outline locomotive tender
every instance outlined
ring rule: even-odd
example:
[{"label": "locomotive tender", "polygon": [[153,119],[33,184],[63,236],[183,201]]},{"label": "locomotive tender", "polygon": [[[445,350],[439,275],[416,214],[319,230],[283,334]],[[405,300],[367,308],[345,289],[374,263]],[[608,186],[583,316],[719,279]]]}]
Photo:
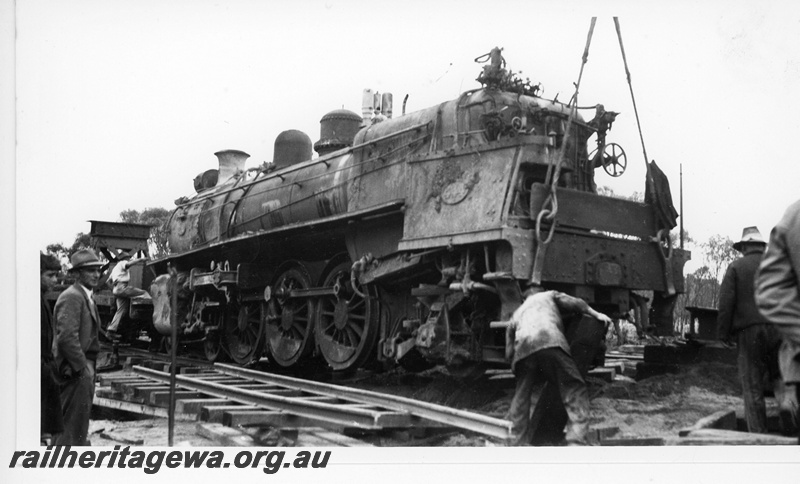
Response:
[{"label": "locomotive tender", "polygon": [[[586,121],[572,105],[536,96],[538,91],[506,70],[497,48],[478,79],[483,86],[433,107],[391,118],[391,99],[383,98],[383,114],[364,118],[345,110],[332,111],[321,120],[321,139],[315,146],[320,156],[312,158],[310,139],[298,131],[283,132],[276,141],[274,163],[245,170],[246,152],[231,150],[218,152],[219,169],[202,172],[195,180],[196,195],[180,199],[168,223],[170,255],[149,264],[158,276],[151,287],[154,327],[163,335],[171,334],[169,280],[177,276],[177,323],[181,340],[202,342],[208,360],[228,356],[242,365],[266,355],[273,363],[288,368],[320,356],[334,370],[355,369],[373,360],[429,363],[503,362],[504,323],[521,303],[526,286],[535,283],[580,297],[599,309],[619,318],[643,303],[632,291],[654,291],[650,315],[655,326],[671,332],[671,311],[676,293],[683,290],[682,268],[690,253],[671,247],[668,231],[676,225],[668,185],[653,163],[648,167],[647,204],[596,195],[594,170],[624,168],[624,159],[604,141],[614,116],[598,105],[594,119]],[[590,156],[587,146],[593,133],[599,154]]]}]

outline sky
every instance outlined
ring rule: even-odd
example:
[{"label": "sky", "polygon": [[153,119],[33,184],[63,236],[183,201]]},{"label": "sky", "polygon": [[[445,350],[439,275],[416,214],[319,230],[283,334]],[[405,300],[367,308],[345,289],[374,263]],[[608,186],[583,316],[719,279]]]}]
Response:
[{"label": "sky", "polygon": [[765,237],[788,204],[799,197],[800,170],[791,142],[800,134],[793,118],[800,104],[800,6],[795,2],[647,2],[637,8],[628,2],[601,9],[582,2],[499,1],[494,3],[437,1],[382,2],[378,1],[91,1],[18,0],[16,11],[17,235],[26,248],[43,249],[52,242],[70,244],[78,232],[89,232],[89,220],[118,221],[121,210],[154,207],[174,208],[174,199],[193,193],[194,175],[218,165],[213,152],[235,148],[251,154],[247,167],[271,160],[275,137],[285,129],[299,129],[318,141],[320,117],[339,107],[360,113],[362,88],[394,93],[396,115],[408,93],[407,113],[432,106],[479,86],[475,80],[481,67],[473,60],[498,45],[510,68],[544,87],[543,96],[569,100],[579,73],[591,17],[598,17],[581,83],[580,106],[602,105],[621,113],[607,138],[626,150],[629,170],[615,180],[598,169],[596,181],[624,195],[644,189],[644,158],[612,16],[619,16],[646,152],[669,175],[677,207],[681,164],[683,169],[685,229],[698,241],[718,233],[738,241],[743,226],[758,225]]},{"label": "sky", "polygon": [[[403,96],[408,95],[407,113],[435,105],[474,88],[481,66],[474,59],[500,46],[509,68],[542,85],[544,97],[568,100],[574,91],[592,15],[598,17],[580,87],[579,104],[621,112],[607,139],[624,147],[629,171],[614,180],[598,170],[596,181],[622,195],[644,190],[645,160],[612,17],[618,15],[647,154],[670,178],[677,207],[681,165],[683,173],[684,228],[698,241],[719,234],[738,241],[744,226],[757,225],[765,238],[788,205],[799,197],[800,168],[794,143],[800,136],[795,117],[800,111],[800,2],[787,0],[625,1],[618,2],[497,0],[491,2],[430,0],[382,1],[124,0],[5,0],[2,15],[3,171],[3,227],[3,257],[14,270],[16,287],[35,287],[36,252],[53,243],[71,244],[78,232],[89,232],[89,220],[117,221],[122,210],[174,206],[174,199],[192,194],[195,175],[218,165],[213,152],[234,148],[251,154],[248,167],[271,161],[274,139],[285,129],[299,129],[318,141],[320,117],[341,107],[360,114],[362,89],[394,93],[395,115],[401,114]],[[16,304],[3,305],[3,314],[18,321],[36,320],[35,294],[17,290]],[[19,381],[35,381],[33,355],[4,351],[2,364],[17,365]],[[21,327],[6,338],[20,348],[35,347],[38,335]],[[4,409],[11,398],[22,408],[30,394],[1,395]],[[25,425],[11,421],[10,432]]]}]

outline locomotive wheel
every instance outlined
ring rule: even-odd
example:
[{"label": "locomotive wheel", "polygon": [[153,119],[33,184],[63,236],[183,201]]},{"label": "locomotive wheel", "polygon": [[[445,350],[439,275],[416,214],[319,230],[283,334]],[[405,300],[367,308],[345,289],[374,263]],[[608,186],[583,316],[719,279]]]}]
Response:
[{"label": "locomotive wheel", "polygon": [[358,368],[374,356],[378,331],[377,316],[377,298],[368,294],[364,299],[353,291],[350,276],[351,263],[347,262],[338,265],[330,272],[323,283],[323,287],[334,287],[337,295],[320,297],[318,310],[315,316],[315,332],[317,343],[321,353],[331,368],[338,371]]},{"label": "locomotive wheel", "polygon": [[289,298],[290,292],[296,289],[306,289],[310,287],[310,278],[304,270],[295,267],[288,269],[281,274],[273,285],[271,298],[267,304],[266,315],[266,340],[271,361],[283,367],[290,367],[302,358],[310,354],[314,347],[313,322],[313,307],[311,301],[306,298]]},{"label": "locomotive wheel", "polygon": [[225,338],[229,355],[234,362],[241,365],[247,365],[259,357],[263,349],[264,319],[262,315],[262,303],[258,301],[253,302],[249,301],[239,304],[233,304],[227,312],[225,324]]}]

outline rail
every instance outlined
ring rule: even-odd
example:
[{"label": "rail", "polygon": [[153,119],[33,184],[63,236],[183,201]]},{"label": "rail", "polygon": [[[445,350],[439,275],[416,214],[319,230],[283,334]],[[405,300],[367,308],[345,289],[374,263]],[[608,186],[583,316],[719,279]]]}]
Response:
[{"label": "rail", "polygon": [[[423,425],[427,421],[467,430],[502,439],[511,439],[511,422],[466,411],[402,397],[246,369],[224,364],[214,364],[214,373],[176,375],[176,384],[185,389],[236,402],[277,410],[302,417],[330,422],[345,426],[371,429],[408,427]],[[169,382],[169,373],[135,365],[132,369],[135,374],[162,382]],[[239,378],[243,381],[236,383],[224,382],[215,377]],[[259,385],[259,390],[254,389],[253,384]]]}]

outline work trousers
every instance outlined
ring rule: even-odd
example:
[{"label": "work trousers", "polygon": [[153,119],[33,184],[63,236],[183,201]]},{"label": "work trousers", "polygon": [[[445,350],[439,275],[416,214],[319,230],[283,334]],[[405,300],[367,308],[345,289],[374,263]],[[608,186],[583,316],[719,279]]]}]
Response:
[{"label": "work trousers", "polygon": [[572,357],[561,348],[554,347],[540,350],[517,362],[515,366],[516,390],[509,409],[507,418],[512,422],[515,439],[512,443],[516,445],[529,445],[531,437],[531,416],[541,393],[537,387],[542,383],[546,382],[558,389],[568,416],[566,431],[566,440],[568,444],[585,444],[588,427],[589,399],[586,385]]},{"label": "work trousers", "polygon": [[54,439],[53,445],[60,445],[83,446],[90,445],[88,438],[88,429],[95,388],[95,361],[88,360],[86,367],[79,377],[69,379],[62,383],[61,396],[64,420],[64,431]]},{"label": "work trousers", "polygon": [[126,282],[119,282],[121,283],[116,283],[112,291],[115,297],[117,310],[111,322],[107,327],[107,331],[117,332],[122,319],[129,314],[130,306],[130,298],[147,295],[150,294],[140,288],[130,287]]},{"label": "work trousers", "polygon": [[776,397],[779,401],[783,400],[783,388],[778,367],[778,352],[781,341],[779,334],[772,324],[757,324],[744,328],[738,332],[738,370],[743,392],[743,397],[745,408],[745,418],[749,433],[768,433],[766,405],[764,394],[765,390],[774,388]]}]

